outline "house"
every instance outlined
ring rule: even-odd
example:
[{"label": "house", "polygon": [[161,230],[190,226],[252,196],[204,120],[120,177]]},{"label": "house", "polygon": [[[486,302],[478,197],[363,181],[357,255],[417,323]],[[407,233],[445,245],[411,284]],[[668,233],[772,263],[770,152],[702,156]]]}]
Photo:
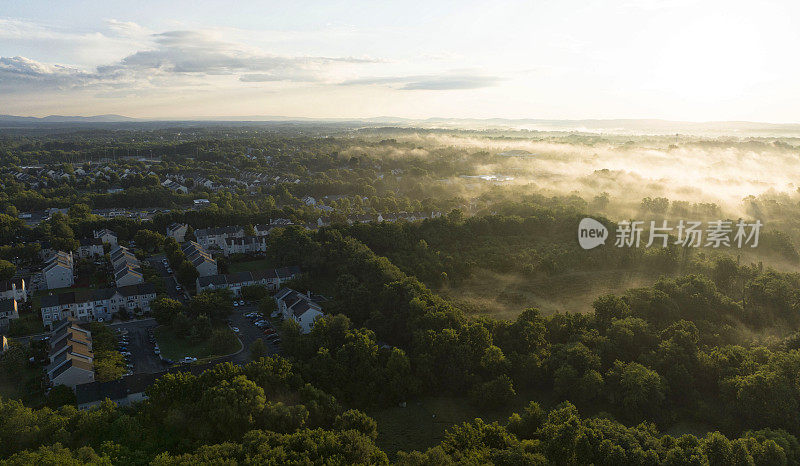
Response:
[{"label": "house", "polygon": [[156,298],[156,291],[155,286],[151,283],[142,283],[138,284],[120,287],[116,289],[113,297],[118,300],[112,303],[111,308],[114,313],[120,310],[125,309],[130,312],[141,313],[150,311],[150,302]]},{"label": "house", "polygon": [[85,238],[80,240],[80,245],[78,249],[78,254],[80,258],[92,258],[101,256],[104,254],[103,241],[101,238],[94,237],[96,238]]},{"label": "house", "polygon": [[264,286],[271,291],[275,291],[284,283],[300,275],[301,271],[300,267],[296,266],[290,266],[277,269],[271,269],[260,271],[246,272],[242,272],[231,274],[224,274],[199,277],[196,281],[197,293],[207,290],[226,289],[230,289],[235,296],[239,296],[241,292],[241,288],[245,286],[256,285]]},{"label": "house", "polygon": [[225,256],[229,256],[233,254],[249,254],[266,251],[266,236],[246,236],[241,238],[235,237],[225,239],[225,244],[223,248],[223,252]]},{"label": "house", "polygon": [[49,339],[49,364],[46,369],[47,376],[52,386],[65,385],[74,389],[76,385],[93,382],[94,378],[93,362],[94,358],[92,346],[91,332],[80,327],[74,320],[66,319],[55,324]]},{"label": "house", "polygon": [[120,406],[127,406],[147,399],[146,389],[158,379],[167,374],[189,373],[198,375],[212,367],[216,362],[206,364],[180,365],[155,373],[140,373],[107,382],[95,381],[75,386],[76,402],[78,409],[88,409],[108,399]]},{"label": "house", "polygon": [[180,184],[172,180],[168,180],[162,181],[161,186],[171,190],[185,194],[189,191],[187,187]]},{"label": "house", "polygon": [[27,302],[28,293],[26,287],[26,283],[24,279],[20,277],[16,278],[9,280],[0,281],[0,299],[13,299],[19,302]]},{"label": "house", "polygon": [[381,214],[374,215],[368,214],[357,214],[359,215],[354,215],[347,219],[349,224],[359,223],[382,222],[383,218]]},{"label": "house", "polygon": [[188,225],[180,223],[173,223],[167,227],[166,232],[166,236],[174,238],[178,243],[183,243],[185,240],[185,236],[188,230]]},{"label": "house", "polygon": [[201,246],[197,242],[189,241],[182,246],[182,250],[187,258],[197,270],[200,277],[214,275],[218,274],[217,263],[207,251]]},{"label": "house", "polygon": [[112,231],[105,228],[94,232],[94,237],[100,239],[104,244],[108,244],[112,246],[117,246],[118,242],[117,235]]},{"label": "house", "polygon": [[256,236],[267,236],[274,227],[270,225],[260,224],[258,224],[254,226],[254,230],[256,234]]},{"label": "house", "polygon": [[17,301],[13,299],[4,299],[0,300],[0,328],[4,328],[9,326],[11,320],[18,319],[19,317]]},{"label": "house", "polygon": [[115,284],[120,287],[138,284],[144,282],[144,277],[142,271],[131,263],[125,263],[115,269],[114,276]]},{"label": "house", "polygon": [[204,177],[196,177],[198,178],[194,178],[194,186],[198,188],[200,188],[213,189],[214,185],[214,182]]},{"label": "house", "polygon": [[111,293],[103,293],[101,289],[96,291],[84,290],[77,290],[69,292],[41,297],[40,310],[43,324],[47,326],[67,318],[86,322],[98,320],[111,319],[110,304]]},{"label": "house", "polygon": [[198,198],[200,199],[195,199],[194,198],[193,203],[195,207],[201,207],[210,205],[210,201],[208,199],[202,198]]},{"label": "house", "polygon": [[323,316],[322,308],[310,293],[304,294],[288,288],[283,288],[274,296],[277,306],[277,310],[282,316],[284,320],[290,319],[298,323],[303,334],[309,333],[313,327],[315,320]]},{"label": "house", "polygon": [[62,251],[58,251],[47,261],[42,271],[43,281],[45,285],[46,289],[53,289],[69,287],[73,286],[74,282],[74,265],[72,252],[67,253]]},{"label": "house", "polygon": [[194,232],[198,244],[205,249],[209,249],[216,248],[223,249],[227,238],[239,237],[240,238],[245,236],[244,228],[240,226],[229,226],[225,227],[220,227],[203,229],[199,229]]},{"label": "house", "polygon": [[117,245],[110,253],[110,257],[116,286],[120,287],[142,283],[144,280],[143,274],[139,260],[135,256],[128,248]]},{"label": "house", "polygon": [[47,325],[69,318],[82,322],[95,321],[108,321],[113,318],[113,314],[122,310],[139,313],[150,311],[150,303],[156,296],[155,286],[151,283],[141,283],[122,287],[94,290],[78,290],[56,295],[42,296],[41,301],[41,315],[43,323]]},{"label": "house", "polygon": [[147,373],[137,374],[105,382],[95,381],[75,386],[76,402],[78,409],[87,409],[98,405],[107,398],[119,406],[128,406],[134,403],[142,401],[147,398],[145,391],[150,386],[159,378],[163,376],[167,371],[155,373]]}]

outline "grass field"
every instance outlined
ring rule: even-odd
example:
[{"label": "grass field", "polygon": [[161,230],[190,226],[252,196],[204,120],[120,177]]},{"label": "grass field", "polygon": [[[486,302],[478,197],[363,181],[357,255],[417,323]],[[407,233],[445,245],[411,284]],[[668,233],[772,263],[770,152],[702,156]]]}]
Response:
[{"label": "grass field", "polygon": [[232,273],[254,271],[263,270],[267,269],[274,268],[274,265],[269,261],[265,259],[258,260],[239,262],[234,262],[229,265],[229,272]]},{"label": "grass field", "polygon": [[[199,359],[228,354],[237,351],[240,346],[237,338],[231,340],[236,344],[217,354],[213,352],[210,345],[210,341],[206,341],[195,343],[188,339],[179,338],[170,327],[160,326],[155,329],[155,334],[162,356],[169,359],[178,360],[188,356],[195,357]],[[229,332],[234,333],[226,327],[225,327]]]}]

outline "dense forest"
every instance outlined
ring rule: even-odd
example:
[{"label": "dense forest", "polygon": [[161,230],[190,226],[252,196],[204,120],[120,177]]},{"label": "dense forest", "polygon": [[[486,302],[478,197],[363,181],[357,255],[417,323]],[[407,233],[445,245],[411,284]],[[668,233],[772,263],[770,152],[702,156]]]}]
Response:
[{"label": "dense forest", "polygon": [[[551,147],[538,163],[554,163],[566,145],[596,161],[612,146],[618,155],[726,150],[761,150],[782,158],[797,154],[792,141],[686,139],[676,148],[668,138],[629,138],[539,133],[422,132],[387,128],[340,131],[316,137],[245,130],[235,138],[184,130],[178,141],[173,131],[80,133],[67,135],[12,134],[0,139],[3,188],[0,197],[0,257],[19,268],[37,263],[37,241],[69,249],[99,226],[113,229],[121,239],[177,255],[174,245],[159,236],[171,222],[186,222],[194,228],[265,223],[283,217],[296,224],[271,230],[263,259],[276,266],[300,264],[304,273],[289,286],[330,296],[324,314],[307,335],[288,322],[283,330],[284,357],[265,357],[240,367],[225,363],[199,374],[167,374],[149,388],[145,402],[126,408],[108,402],[85,412],[66,401],[43,407],[26,406],[19,400],[0,399],[0,461],[9,464],[238,464],[786,464],[800,464],[800,280],[796,225],[800,208],[796,193],[746,193],[733,205],[729,198],[667,197],[664,179],[634,188],[613,188],[635,172],[593,170],[574,179],[594,191],[555,190],[554,173],[537,179],[532,173],[542,167],[498,154],[498,147]],[[758,249],[681,247],[581,249],[574,238],[579,220],[590,215],[611,227],[633,215],[643,220],[758,217],[766,224]],[[436,445],[389,452],[384,432],[369,412],[431,397],[454,397],[481,413],[506,412],[500,421],[482,416],[447,428]],[[637,279],[593,294],[588,304],[554,310],[535,306],[541,296],[578,293],[571,288],[596,276],[624,273]],[[184,195],[160,186],[167,173],[190,173],[221,182],[244,172],[269,173],[272,181],[254,188],[231,181],[222,189],[194,188]],[[420,221],[347,222],[354,214],[438,211],[442,215]],[[13,173],[33,164],[56,167],[67,175],[32,188]],[[162,207],[151,219],[104,218],[91,211],[103,207]],[[527,182],[475,184],[471,176],[500,168]],[[108,163],[117,179],[84,179],[73,172],[92,163]],[[52,207],[68,208],[35,226],[26,225],[17,214]],[[514,284],[488,280],[481,301],[465,299],[478,280],[515,276]],[[28,356],[20,349],[0,361],[11,374]],[[336,196],[322,212],[302,201],[303,196]],[[212,203],[201,210],[186,206],[201,195]],[[329,221],[311,228],[302,226],[323,216]],[[513,312],[496,315],[496,302]],[[109,195],[105,190],[118,184],[124,191]],[[114,161],[112,151],[133,157]],[[138,173],[120,178],[126,167]]]}]

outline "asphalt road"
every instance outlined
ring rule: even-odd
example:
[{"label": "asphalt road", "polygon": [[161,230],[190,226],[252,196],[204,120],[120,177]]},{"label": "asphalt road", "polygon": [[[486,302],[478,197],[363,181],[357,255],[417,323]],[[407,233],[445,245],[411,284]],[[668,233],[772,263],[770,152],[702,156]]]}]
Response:
[{"label": "asphalt road", "polygon": [[127,351],[131,353],[131,361],[135,367],[132,370],[134,374],[143,373],[154,373],[162,371],[170,366],[163,362],[158,355],[154,354],[154,345],[151,343],[148,328],[154,328],[158,325],[154,319],[146,319],[115,324],[109,326],[116,331],[118,329],[127,330],[128,344]]}]

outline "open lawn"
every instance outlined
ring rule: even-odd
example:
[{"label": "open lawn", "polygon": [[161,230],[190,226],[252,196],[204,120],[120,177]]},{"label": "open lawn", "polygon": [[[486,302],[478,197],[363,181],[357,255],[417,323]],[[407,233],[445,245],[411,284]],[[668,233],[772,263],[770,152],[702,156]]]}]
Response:
[{"label": "open lawn", "polygon": [[261,260],[256,260],[230,263],[229,268],[229,272],[232,273],[252,271],[256,271],[274,268],[274,266],[269,260],[265,259],[259,259]]},{"label": "open lawn", "polygon": [[[170,327],[160,326],[156,328],[154,333],[163,357],[177,361],[187,356],[194,357],[200,359],[228,354],[235,352],[241,347],[238,339],[234,336],[231,340],[231,345],[222,351],[215,352],[213,351],[209,340],[196,343],[189,339],[179,338]],[[227,326],[219,328],[224,328],[232,334],[234,333]]]}]

